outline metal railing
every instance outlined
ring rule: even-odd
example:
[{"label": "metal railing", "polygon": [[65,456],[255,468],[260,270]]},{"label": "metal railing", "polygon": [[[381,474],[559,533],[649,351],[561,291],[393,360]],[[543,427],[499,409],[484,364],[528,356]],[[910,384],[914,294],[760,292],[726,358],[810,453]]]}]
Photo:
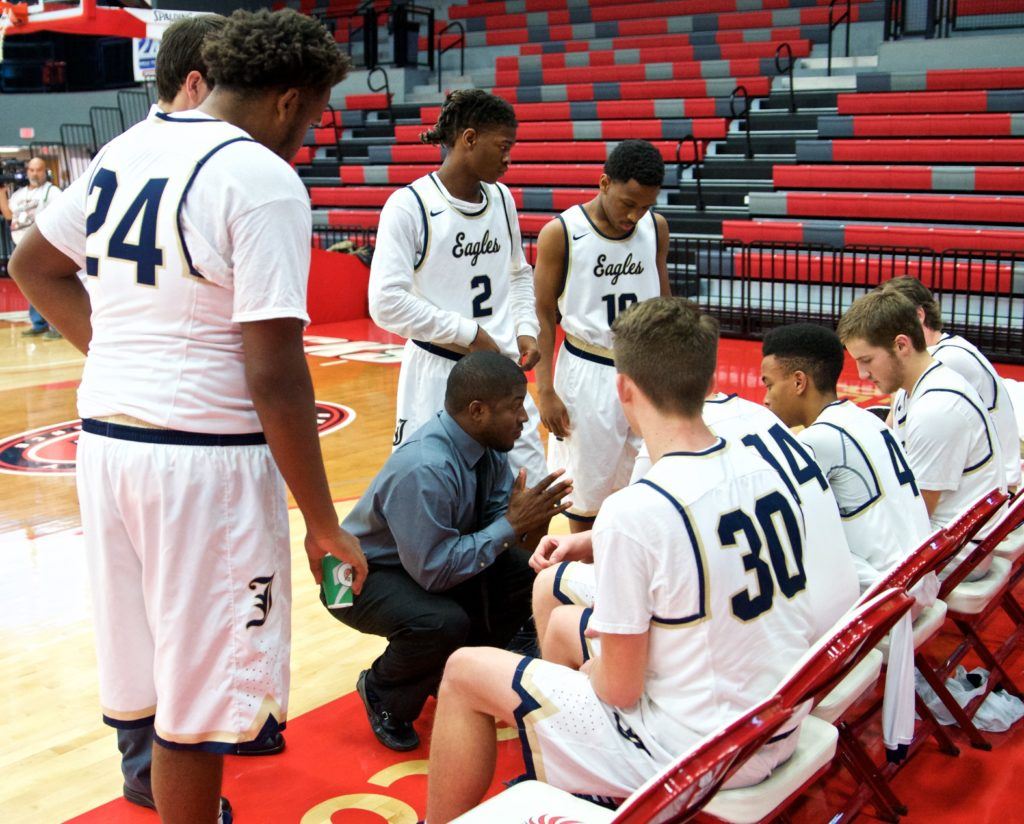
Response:
[{"label": "metal railing", "polygon": [[[729,102],[730,112],[733,119],[743,118],[746,145],[745,156],[749,159],[754,159],[754,154],[751,133],[751,101],[745,86],[739,84],[731,93]],[[736,104],[740,97],[742,97],[743,103],[743,108],[737,113]]]},{"label": "metal railing", "polygon": [[[703,197],[701,174],[702,157],[700,145],[692,133],[687,135],[677,143],[676,154],[677,174],[676,178],[677,190],[682,193],[683,172],[692,167],[696,190],[696,209],[703,212],[706,207]],[[691,145],[693,153],[692,159],[684,161],[681,156],[682,148],[686,144]]]},{"label": "metal railing", "polygon": [[95,106],[89,109],[90,122],[96,146],[102,146],[125,131],[125,120],[119,107]]},{"label": "metal railing", "polygon": [[94,127],[90,124],[62,124],[60,128],[60,152],[63,181],[64,186],[69,184],[85,171],[97,151],[98,147]]},{"label": "metal railing", "polygon": [[[845,42],[845,56],[850,57],[851,7],[851,0],[830,0],[829,6],[828,25],[827,75],[831,77],[832,71],[833,41],[834,30],[844,22],[846,23]],[[839,16],[835,17],[835,7],[841,3],[845,3],[845,8]]]},{"label": "metal railing", "polygon": [[[810,322],[835,326],[853,301],[891,278],[904,275],[916,277],[933,292],[941,308],[945,328],[969,338],[991,358],[1005,362],[1024,363],[1024,253],[953,250],[938,252],[923,248],[875,247],[836,248],[820,244],[788,243],[743,243],[715,238],[671,237],[668,259],[669,279],[673,294],[689,298],[718,320],[724,335],[758,340],[772,327],[795,322]],[[324,249],[346,238],[358,246],[374,245],[375,229],[338,227],[314,230],[316,244]],[[526,234],[522,239],[528,260],[535,260],[536,237]]]},{"label": "metal railing", "polygon": [[[788,110],[794,114],[797,110],[795,99],[794,79],[793,72],[795,62],[791,46],[787,41],[779,45],[776,49],[774,59],[774,63],[777,71],[780,76],[784,74],[788,75],[788,89],[789,105]],[[788,60],[784,68],[781,62],[783,56]]]},{"label": "metal railing", "polygon": [[144,89],[123,89],[117,91],[117,103],[124,123],[130,125],[140,122],[145,119],[148,114],[151,103],[148,92]]},{"label": "metal railing", "polygon": [[[457,20],[449,23],[436,34],[436,57],[438,92],[442,92],[442,82],[443,68],[442,59],[444,54],[456,47],[460,48],[460,76],[465,75],[465,29],[462,23]],[[448,45],[443,45],[443,36],[451,29],[457,29],[458,37]]]},{"label": "metal railing", "polygon": [[[393,97],[390,89],[390,85],[388,73],[383,67],[377,66],[370,71],[367,76],[367,86],[370,91],[374,93],[378,93],[382,92],[386,95],[388,116],[392,127],[395,123],[395,117],[393,107]],[[374,83],[374,77],[379,73],[383,79],[381,83],[375,87]]]}]

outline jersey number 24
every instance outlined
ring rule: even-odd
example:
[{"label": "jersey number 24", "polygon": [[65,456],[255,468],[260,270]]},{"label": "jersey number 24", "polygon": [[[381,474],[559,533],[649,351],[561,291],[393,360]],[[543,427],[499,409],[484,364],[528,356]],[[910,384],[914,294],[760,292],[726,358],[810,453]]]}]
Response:
[{"label": "jersey number 24", "polygon": [[[122,216],[110,236],[105,257],[133,262],[136,267],[136,279],[139,284],[152,286],[156,284],[156,269],[164,264],[163,252],[156,244],[157,219],[159,212],[159,207],[168,179],[164,178],[155,178],[147,181]],[[98,189],[99,195],[94,210],[88,216],[86,222],[86,237],[95,234],[106,222],[118,184],[117,173],[101,167],[96,173],[90,185],[89,194]],[[86,256],[86,271],[88,275],[99,276],[99,258]],[[137,223],[138,227],[137,243],[130,242],[128,238]]]}]

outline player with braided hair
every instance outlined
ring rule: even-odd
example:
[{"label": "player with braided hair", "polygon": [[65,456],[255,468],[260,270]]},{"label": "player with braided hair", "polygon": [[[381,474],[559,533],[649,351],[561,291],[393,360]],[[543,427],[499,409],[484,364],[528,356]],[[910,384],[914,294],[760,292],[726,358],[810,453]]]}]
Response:
[{"label": "player with braided hair", "polygon": [[[469,351],[489,350],[504,353],[529,371],[539,358],[532,270],[524,258],[516,208],[509,190],[497,180],[507,171],[518,127],[513,107],[505,101],[478,88],[450,92],[434,127],[421,135],[422,142],[443,145],[447,151],[440,168],[392,194],[382,210],[369,285],[369,309],[377,325],[407,338],[399,380],[394,445],[398,449],[418,427],[442,409],[447,377],[455,362]],[[525,467],[530,484],[548,475],[537,430],[539,415],[529,394],[526,403],[529,420],[509,459],[515,471]]]}]

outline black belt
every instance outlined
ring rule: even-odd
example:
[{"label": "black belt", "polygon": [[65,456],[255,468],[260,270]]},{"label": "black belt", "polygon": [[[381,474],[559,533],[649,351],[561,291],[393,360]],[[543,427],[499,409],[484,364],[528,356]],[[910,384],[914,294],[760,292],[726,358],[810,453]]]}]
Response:
[{"label": "black belt", "polygon": [[415,345],[430,353],[456,362],[462,359],[463,355],[459,353],[434,344],[417,340],[411,340]]},{"label": "black belt", "polygon": [[591,353],[574,346],[567,338],[563,343],[567,351],[576,356],[583,359],[600,364],[614,367],[616,363],[612,359]]},{"label": "black belt", "polygon": [[82,419],[82,431],[92,434],[121,440],[146,443],[183,446],[245,446],[266,444],[265,434],[261,432],[237,434],[214,434],[189,432],[167,429],[158,429],[128,426],[95,419]]}]

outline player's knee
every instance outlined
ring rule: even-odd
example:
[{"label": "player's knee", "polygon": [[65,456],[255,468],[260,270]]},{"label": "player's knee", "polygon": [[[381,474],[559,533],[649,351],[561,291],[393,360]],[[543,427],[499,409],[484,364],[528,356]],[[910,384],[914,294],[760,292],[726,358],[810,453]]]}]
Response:
[{"label": "player's knee", "polygon": [[542,570],[536,577],[533,584],[533,601],[535,612],[538,606],[545,608],[549,611],[558,603],[554,595],[554,586],[559,564]]},{"label": "player's knee", "polygon": [[438,697],[440,701],[442,694],[446,693],[461,696],[467,695],[478,680],[479,662],[478,650],[470,647],[461,647],[453,652],[449,657],[446,663]]}]

